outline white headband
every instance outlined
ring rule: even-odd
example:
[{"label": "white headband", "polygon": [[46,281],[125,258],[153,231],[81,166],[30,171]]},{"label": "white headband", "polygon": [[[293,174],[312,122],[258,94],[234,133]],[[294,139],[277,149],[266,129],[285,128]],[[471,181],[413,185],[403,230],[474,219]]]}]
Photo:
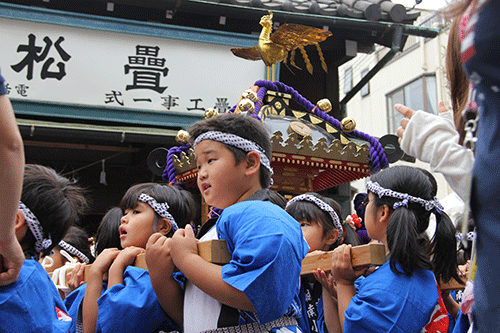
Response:
[{"label": "white headband", "polygon": [[[468,232],[466,235],[467,242],[468,241],[472,241],[474,240],[476,236],[475,232]],[[463,239],[463,236],[461,232],[457,232],[456,234],[456,238],[459,242],[460,241]]]},{"label": "white headband", "polygon": [[30,210],[26,205],[19,201],[19,210],[21,210],[27,223],[29,228],[36,240],[35,245],[35,250],[37,255],[42,252],[48,248],[52,245],[52,241],[49,233],[46,239],[43,235],[43,229],[40,223],[34,214]]},{"label": "white headband", "polygon": [[196,145],[200,142],[204,140],[212,140],[220,142],[240,149],[246,152],[254,151],[258,153],[260,157],[261,163],[265,168],[269,170],[271,179],[270,185],[274,184],[273,183],[272,176],[274,172],[270,164],[269,158],[267,156],[263,148],[256,143],[252,141],[243,138],[234,134],[217,131],[209,131],[202,134],[197,137],[193,144],[193,149],[195,149]]},{"label": "white headband", "polygon": [[63,240],[61,240],[58,244],[59,246],[70,254],[77,257],[81,260],[87,264],[89,263],[89,260],[87,256],[77,249]]},{"label": "white headband", "polygon": [[332,207],[322,200],[312,195],[308,194],[303,194],[297,196],[293,198],[287,203],[286,208],[293,203],[299,201],[307,201],[311,202],[315,204],[323,211],[327,212],[331,217],[333,221],[335,227],[339,232],[339,239],[342,239],[343,235],[343,230],[342,225],[339,218],[337,214]]},{"label": "white headband", "polygon": [[419,204],[423,206],[425,210],[430,211],[434,209],[440,214],[445,210],[439,202],[437,196],[432,200],[427,200],[417,197],[412,196],[406,193],[402,193],[381,187],[377,182],[373,182],[370,180],[367,181],[366,187],[369,191],[379,196],[379,198],[385,196],[392,197],[403,201],[395,202],[392,209],[396,209],[402,206],[408,207],[408,202],[414,202]]},{"label": "white headband", "polygon": [[170,223],[173,231],[175,231],[179,229],[172,215],[168,212],[169,206],[167,202],[162,203],[158,203],[154,198],[146,194],[143,193],[139,195],[138,200],[145,203],[149,204],[151,207],[156,213],[162,217],[167,219]]}]

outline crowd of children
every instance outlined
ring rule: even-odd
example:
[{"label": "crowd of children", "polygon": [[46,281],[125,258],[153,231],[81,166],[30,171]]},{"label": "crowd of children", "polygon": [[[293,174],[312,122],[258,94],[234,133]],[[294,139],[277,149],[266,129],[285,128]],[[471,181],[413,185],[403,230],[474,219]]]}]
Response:
[{"label": "crowd of children", "polygon": [[[397,109],[407,117],[398,131],[403,147],[444,174],[458,193],[467,201],[469,184],[462,179],[475,165],[472,189],[473,226],[463,236],[455,227],[436,197],[437,185],[433,176],[425,170],[407,166],[393,166],[374,173],[366,182],[366,193],[355,196],[355,205],[359,216],[343,217],[340,205],[332,199],[314,192],[297,195],[288,201],[268,188],[272,185],[271,146],[267,129],[254,117],[229,113],[196,122],[188,129],[197,164],[197,185],[205,204],[220,209],[220,215],[211,218],[197,231],[192,224],[199,209],[190,192],[173,185],[146,183],[131,186],[117,205],[106,213],[92,239],[77,225],[88,206],[85,192],[76,182],[61,175],[51,168],[24,162],[23,145],[1,75],[0,80],[0,198],[0,332],[312,332],[468,332],[492,332],[499,328],[498,298],[494,292],[499,281],[491,272],[499,265],[488,260],[498,250],[498,208],[492,201],[499,185],[492,185],[491,176],[497,177],[495,156],[498,97],[498,56],[493,61],[492,54],[498,55],[498,1],[464,1],[457,8],[457,22],[466,14],[469,23],[463,23],[462,60],[479,94],[480,125],[476,154],[460,145],[451,114],[440,105],[441,116],[435,116],[437,130],[428,133],[418,130],[428,115],[398,105]],[[367,241],[384,244],[387,262],[379,267],[352,267],[351,248]],[[462,279],[464,270],[470,272],[471,247],[465,240],[478,243],[478,269],[475,284],[468,281],[462,296],[441,290],[441,284]],[[207,261],[198,254],[197,241],[225,240],[232,260],[220,266]],[[331,268],[301,276],[302,260],[314,251],[332,251]],[[437,225],[430,240],[426,234],[432,214]],[[444,143],[431,152],[425,148],[430,139]],[[133,266],[143,256],[148,269]],[[454,97],[454,103],[463,104],[463,97]]]}]

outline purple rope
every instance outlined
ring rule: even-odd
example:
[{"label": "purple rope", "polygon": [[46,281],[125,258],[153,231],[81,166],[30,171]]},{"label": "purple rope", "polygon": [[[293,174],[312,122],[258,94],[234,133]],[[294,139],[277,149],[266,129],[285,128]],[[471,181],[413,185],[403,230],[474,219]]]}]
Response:
[{"label": "purple rope", "polygon": [[167,156],[166,159],[166,166],[163,173],[162,178],[165,181],[171,183],[176,183],[175,170],[174,164],[173,163],[173,159],[174,155],[178,156],[181,152],[185,152],[191,147],[188,143],[184,145],[179,147],[174,146],[168,150]]},{"label": "purple rope", "polygon": [[[316,106],[302,96],[294,89],[280,82],[273,82],[262,80],[256,81],[255,85],[266,88],[266,89],[290,94],[295,101],[311,113],[313,113],[339,130],[341,130],[341,126],[340,121],[328,115],[317,108],[314,107]],[[372,170],[377,171],[388,166],[389,164],[383,148],[380,142],[375,138],[367,134],[357,130],[355,130],[349,134],[361,140],[369,142],[369,148]]]},{"label": "purple rope", "polygon": [[[365,193],[359,193],[355,195],[353,202],[355,211],[358,216],[359,217],[363,219],[364,218],[365,210],[363,204],[362,204],[367,194]],[[362,222],[363,227],[364,229],[364,222]]]}]

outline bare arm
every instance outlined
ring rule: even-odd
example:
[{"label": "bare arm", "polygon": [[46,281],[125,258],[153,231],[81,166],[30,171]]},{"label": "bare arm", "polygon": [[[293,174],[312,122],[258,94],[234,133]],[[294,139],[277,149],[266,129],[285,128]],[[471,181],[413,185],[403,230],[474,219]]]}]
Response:
[{"label": "bare arm", "polygon": [[335,281],[337,293],[339,319],[342,331],[344,330],[345,312],[352,298],[356,295],[356,291],[354,283],[357,278],[366,270],[354,270],[351,263],[351,245],[342,245],[334,250],[332,258],[332,275]]},{"label": "bare arm", "polygon": [[193,233],[192,228],[189,226],[184,229],[177,230],[172,239],[172,245],[171,250],[172,256],[175,266],[179,268],[190,281],[203,291],[220,302],[234,308],[254,312],[254,307],[246,295],[241,291],[231,286],[222,279],[222,267],[208,262],[201,258],[197,252],[196,240]]},{"label": "bare arm", "polygon": [[106,249],[97,257],[95,262],[91,266],[89,274],[89,279],[85,293],[83,303],[82,315],[83,323],[83,329],[84,333],[93,333],[96,331],[96,327],[98,311],[98,306],[97,301],[100,297],[102,292],[102,286],[104,275],[108,270],[112,262],[120,252],[115,248],[113,249]]},{"label": "bare arm", "polygon": [[[16,237],[14,229],[15,220],[21,195],[24,169],[24,151],[22,139],[18,128],[10,101],[7,95],[0,95],[0,171],[0,189],[3,189],[0,193],[0,233],[0,286],[7,285],[16,281],[19,275],[24,259],[24,255],[20,245]],[[0,91],[3,87],[3,79],[0,73]]]},{"label": "bare arm", "polygon": [[342,329],[340,323],[338,307],[337,294],[335,283],[332,277],[327,275],[323,270],[319,269],[313,272],[315,277],[322,285],[322,291],[324,314],[324,318],[326,327],[329,333],[338,333],[342,332]]},{"label": "bare arm", "polygon": [[176,322],[180,328],[183,324],[183,298],[184,294],[180,285],[172,276],[174,269],[174,265],[170,253],[170,239],[159,233],[155,233],[149,238],[146,249],[146,262],[149,272],[152,285],[160,305],[165,313]]}]

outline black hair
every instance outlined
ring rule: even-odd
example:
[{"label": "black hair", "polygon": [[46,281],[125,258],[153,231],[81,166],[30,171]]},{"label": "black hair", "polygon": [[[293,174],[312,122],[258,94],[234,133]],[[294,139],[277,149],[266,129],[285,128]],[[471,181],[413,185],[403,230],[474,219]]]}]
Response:
[{"label": "black hair", "polygon": [[285,209],[287,202],[286,198],[282,195],[279,192],[270,190],[269,192],[270,202],[271,202],[281,207],[281,208]]},{"label": "black hair", "polygon": [[117,248],[120,250],[122,249],[121,244],[120,238],[119,227],[121,223],[121,218],[123,215],[122,209],[119,207],[112,207],[106,212],[101,221],[95,235],[95,252],[96,258],[104,249],[111,248]]},{"label": "black hair", "polygon": [[[78,250],[83,254],[91,261],[93,257],[90,252],[90,247],[89,236],[85,230],[79,227],[71,225],[63,239],[64,241],[72,246]],[[74,255],[70,253],[71,256],[76,256]]]},{"label": "black hair", "polygon": [[[66,234],[70,226],[78,223],[82,214],[88,209],[88,202],[85,196],[85,190],[74,181],[67,178],[59,174],[51,168],[34,164],[26,164],[24,172],[23,185],[21,197],[21,201],[25,204],[36,217],[42,226],[44,238],[50,236],[53,244],[43,251],[41,255],[42,257],[50,254],[51,250],[61,241]],[[25,236],[20,242],[26,249],[26,257],[36,257],[34,246],[36,239],[29,229]]]},{"label": "black hair", "polygon": [[[140,194],[146,194],[154,198],[159,203],[167,202],[169,206],[168,210],[174,219],[179,228],[183,228],[193,220],[196,209],[194,209],[194,201],[191,193],[186,190],[175,188],[177,187],[153,183],[143,183],[134,185],[127,190],[119,205],[123,214],[126,209],[135,209],[138,205],[138,198]],[[155,225],[161,217],[155,212]],[[168,237],[172,236],[174,231],[172,229],[167,235]]]},{"label": "black hair", "polygon": [[342,244],[348,244],[352,246],[356,246],[360,245],[360,242],[357,234],[355,230],[349,225],[344,221],[342,224],[344,235],[343,239]]},{"label": "black hair", "polygon": [[[234,134],[257,144],[264,150],[270,162],[272,158],[272,149],[270,140],[270,136],[264,125],[252,116],[245,116],[241,114],[226,113],[221,115],[195,122],[189,129],[190,139],[193,143],[199,135],[209,131],[219,131]],[[260,184],[262,188],[269,188],[271,177],[269,170],[261,164],[260,169]],[[237,165],[247,154],[247,152],[230,145],[224,144],[232,153],[235,158]]]},{"label": "black hair", "polygon": [[[459,280],[457,271],[455,234],[453,225],[447,214],[436,210],[428,211],[421,204],[409,201],[408,207],[402,206],[395,210],[393,208],[395,201],[400,203],[401,199],[373,194],[374,206],[380,206],[387,205],[392,213],[389,219],[386,231],[391,270],[397,274],[404,274],[410,277],[416,269],[428,269],[433,271],[438,281],[448,282],[452,277]],[[371,181],[378,183],[381,187],[427,200],[433,200],[437,192],[437,184],[432,174],[424,170],[407,166],[395,166],[383,170],[371,176]],[[436,220],[436,231],[430,243],[425,233],[428,226],[431,212],[435,214]],[[403,272],[398,270],[396,263],[401,265]]]},{"label": "black hair", "polygon": [[[290,204],[286,209],[286,210],[295,220],[319,223],[323,229],[323,235],[326,236],[329,231],[337,229],[334,224],[333,220],[329,213],[319,208],[315,203],[304,200],[296,201]],[[320,199],[333,208],[339,219],[339,221],[342,221],[342,215],[341,206],[336,201],[332,199],[313,192],[305,193]],[[330,246],[329,250],[331,250],[338,246],[342,241],[341,237],[338,237],[337,241]]]}]

